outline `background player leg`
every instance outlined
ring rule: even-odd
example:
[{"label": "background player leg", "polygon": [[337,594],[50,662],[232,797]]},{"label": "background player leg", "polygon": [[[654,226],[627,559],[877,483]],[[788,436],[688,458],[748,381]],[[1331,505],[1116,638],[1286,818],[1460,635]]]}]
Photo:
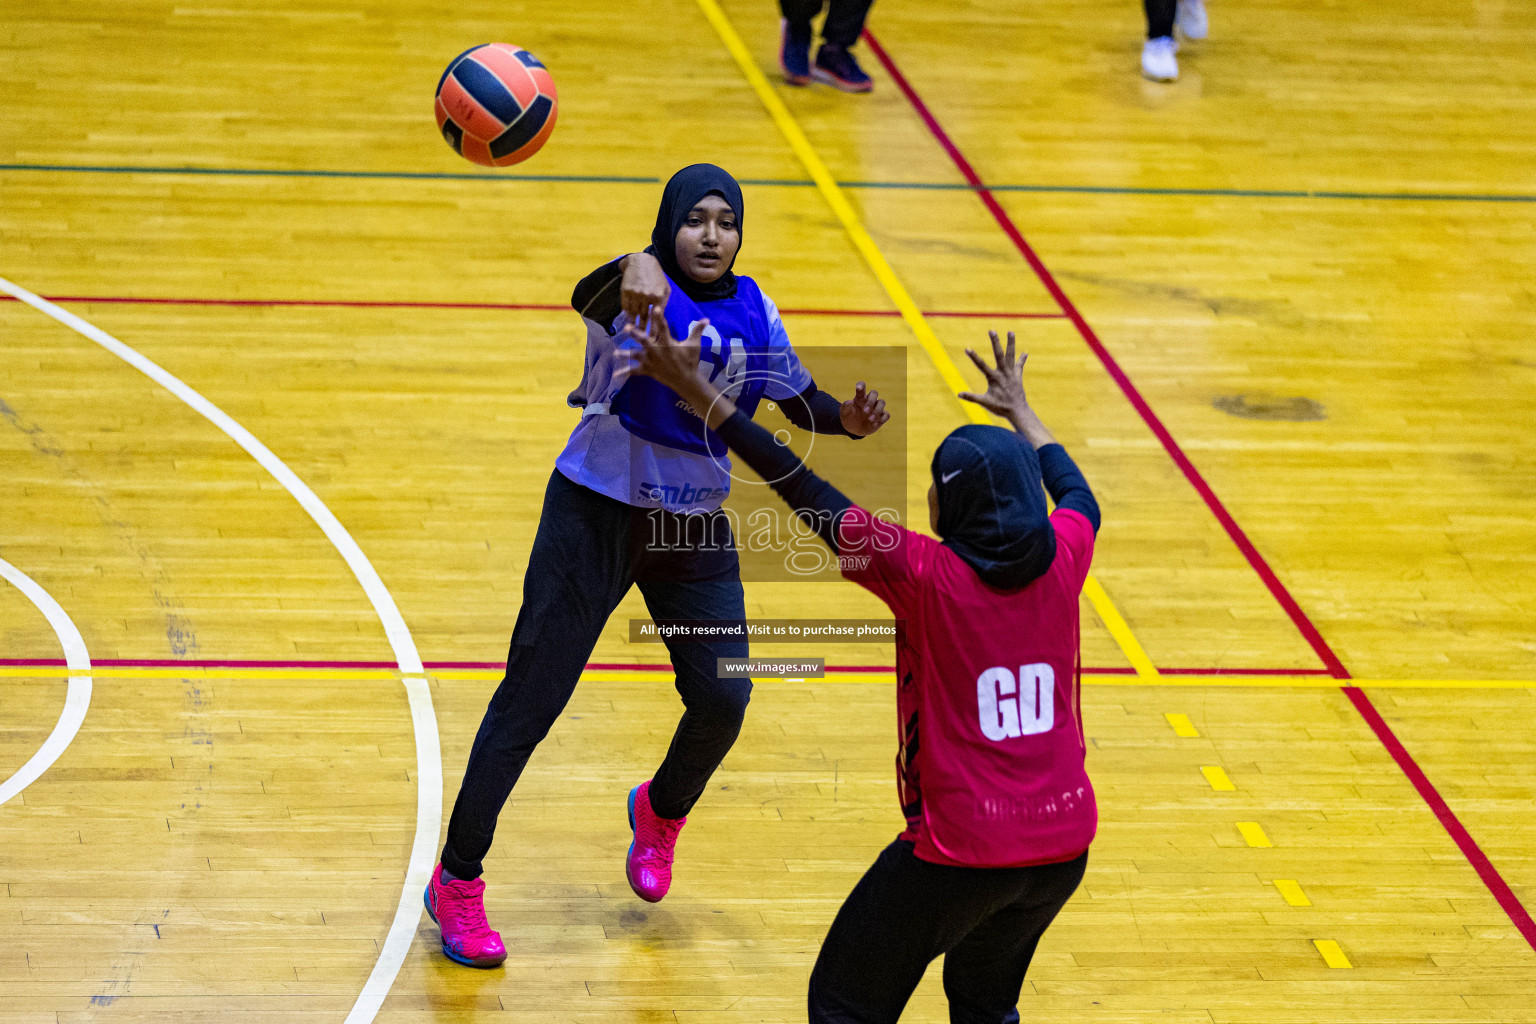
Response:
[{"label": "background player leg", "polygon": [[782,18],[780,50],[780,66],[786,82],[792,85],[806,85],[811,81],[810,50],[814,33],[812,22],[824,5],[824,0],[780,0]]},{"label": "background player leg", "polygon": [[944,986],[949,1002],[951,1024],[1016,1024],[1020,1020],[1017,1005],[1023,981],[1041,936],[1080,883],[1088,859],[1086,854],[1072,861],[1017,870],[1028,875],[1018,898],[978,924],[945,955]]},{"label": "background player leg", "polygon": [[813,20],[821,11],[825,5],[825,0],[780,0],[780,6],[783,17],[797,37],[803,37],[808,45],[813,33]]},{"label": "background player leg", "polygon": [[815,79],[847,92],[869,92],[872,88],[872,81],[859,65],[851,51],[859,39],[869,10],[874,0],[831,0],[827,16],[822,25],[823,44],[818,51],[812,75]]},{"label": "background player leg", "polygon": [[1176,17],[1177,5],[1176,0],[1143,0],[1147,23],[1147,39],[1172,36]]},{"label": "background player leg", "polygon": [[822,27],[823,42],[846,49],[851,48],[858,42],[873,0],[831,0],[827,16]]},{"label": "background player leg", "polygon": [[1176,0],[1143,0],[1148,28],[1142,56],[1142,72],[1148,78],[1159,81],[1172,81],[1178,78],[1178,67],[1175,55],[1177,49],[1173,35],[1176,12]]}]

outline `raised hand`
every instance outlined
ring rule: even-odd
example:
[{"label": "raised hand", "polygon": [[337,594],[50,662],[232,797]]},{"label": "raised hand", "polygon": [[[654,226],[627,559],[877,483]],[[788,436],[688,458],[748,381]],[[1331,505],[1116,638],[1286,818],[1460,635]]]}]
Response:
[{"label": "raised hand", "polygon": [[983,394],[966,391],[959,394],[960,398],[977,404],[995,414],[1011,420],[1015,412],[1028,406],[1022,382],[1022,369],[1029,355],[1016,358],[1016,340],[1013,332],[1008,332],[1006,352],[1002,346],[996,331],[989,331],[995,365],[989,365],[972,349],[966,348],[966,353],[982,372],[988,386]]},{"label": "raised hand", "polygon": [[858,381],[854,397],[842,403],[840,410],[840,419],[843,427],[849,434],[860,437],[868,436],[878,430],[882,425],[890,420],[890,415],[886,410],[886,404],[875,391],[867,391],[864,381]]},{"label": "raised hand", "polygon": [[1054,438],[1029,405],[1022,382],[1022,370],[1028,354],[1016,356],[1015,333],[1008,331],[1006,351],[995,331],[989,331],[995,365],[989,365],[973,349],[966,349],[967,354],[984,375],[988,385],[985,393],[961,392],[959,398],[972,402],[1005,419],[1036,448],[1055,442]]}]

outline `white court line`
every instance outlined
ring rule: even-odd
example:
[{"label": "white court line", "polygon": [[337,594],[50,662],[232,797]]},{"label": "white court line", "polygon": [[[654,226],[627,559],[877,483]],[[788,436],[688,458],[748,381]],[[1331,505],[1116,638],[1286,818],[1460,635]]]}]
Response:
[{"label": "white court line", "polygon": [[437,725],[421,659],[410,633],[391,596],[364,553],[324,503],[285,463],[245,428],[181,380],[129,346],[72,313],[0,277],[0,289],[110,351],[145,374],[210,421],[243,448],[287,490],[312,517],[355,574],[380,619],[403,676],[411,711],[417,756],[418,801],[416,831],[398,908],[374,967],[345,1024],[367,1024],[374,1019],[407,956],[423,910],[421,894],[430,879],[439,841],[442,806],[442,773]]},{"label": "white court line", "polygon": [[0,806],[17,795],[46,771],[71,743],[85,718],[91,697],[92,687],[90,658],[81,635],[65,611],[42,587],[6,560],[0,557],[0,575],[19,589],[43,614],[56,634],[64,652],[69,678],[65,703],[55,727],[37,752],[11,777],[0,783]]}]

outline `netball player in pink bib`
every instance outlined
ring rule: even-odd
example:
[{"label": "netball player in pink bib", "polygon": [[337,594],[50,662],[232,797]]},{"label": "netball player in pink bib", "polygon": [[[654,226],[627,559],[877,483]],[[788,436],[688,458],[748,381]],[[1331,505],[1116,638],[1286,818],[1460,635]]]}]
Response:
[{"label": "netball player in pink bib", "polygon": [[[907,827],[880,855],[846,900],[825,940],[810,981],[809,1014],[812,1024],[894,1024],[929,963],[942,954],[952,1023],[1016,1023],[1022,982],[1038,941],[1082,879],[1098,816],[1087,773],[1079,691],[1079,596],[1087,575],[1099,521],[1097,504],[1082,475],[1026,402],[1013,335],[1004,348],[993,332],[994,366],[969,353],[989,382],[986,393],[961,395],[1010,421],[1014,429],[971,424],[952,431],[933,455],[929,513],[937,539],[878,520],[815,474],[697,374],[699,330],[679,344],[658,317],[646,332],[633,331],[645,349],[639,369],[671,388],[697,409],[709,409],[708,424],[736,455],[752,466],[835,551],[846,577],[882,597],[898,621],[898,785]],[[1048,515],[1042,481],[1058,508]]]}]

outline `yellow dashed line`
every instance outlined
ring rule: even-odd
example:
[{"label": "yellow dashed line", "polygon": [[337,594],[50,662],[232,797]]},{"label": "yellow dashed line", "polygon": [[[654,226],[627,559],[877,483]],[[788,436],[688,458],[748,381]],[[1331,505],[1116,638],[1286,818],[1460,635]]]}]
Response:
[{"label": "yellow dashed line", "polygon": [[1249,846],[1255,848],[1271,848],[1273,844],[1261,826],[1255,822],[1237,822],[1236,826]]},{"label": "yellow dashed line", "polygon": [[1297,881],[1286,879],[1274,879],[1273,884],[1278,891],[1290,906],[1302,907],[1311,906],[1311,902],[1299,885]]},{"label": "yellow dashed line", "polygon": [[1182,713],[1165,713],[1165,718],[1177,736],[1187,738],[1198,738],[1200,734],[1187,715]]},{"label": "yellow dashed line", "polygon": [[1321,955],[1328,967],[1338,969],[1352,969],[1353,965],[1335,940],[1313,939],[1313,944]]},{"label": "yellow dashed line", "polygon": [[1202,774],[1208,782],[1213,790],[1220,791],[1236,791],[1236,786],[1221,766],[1202,766],[1200,770]]}]

